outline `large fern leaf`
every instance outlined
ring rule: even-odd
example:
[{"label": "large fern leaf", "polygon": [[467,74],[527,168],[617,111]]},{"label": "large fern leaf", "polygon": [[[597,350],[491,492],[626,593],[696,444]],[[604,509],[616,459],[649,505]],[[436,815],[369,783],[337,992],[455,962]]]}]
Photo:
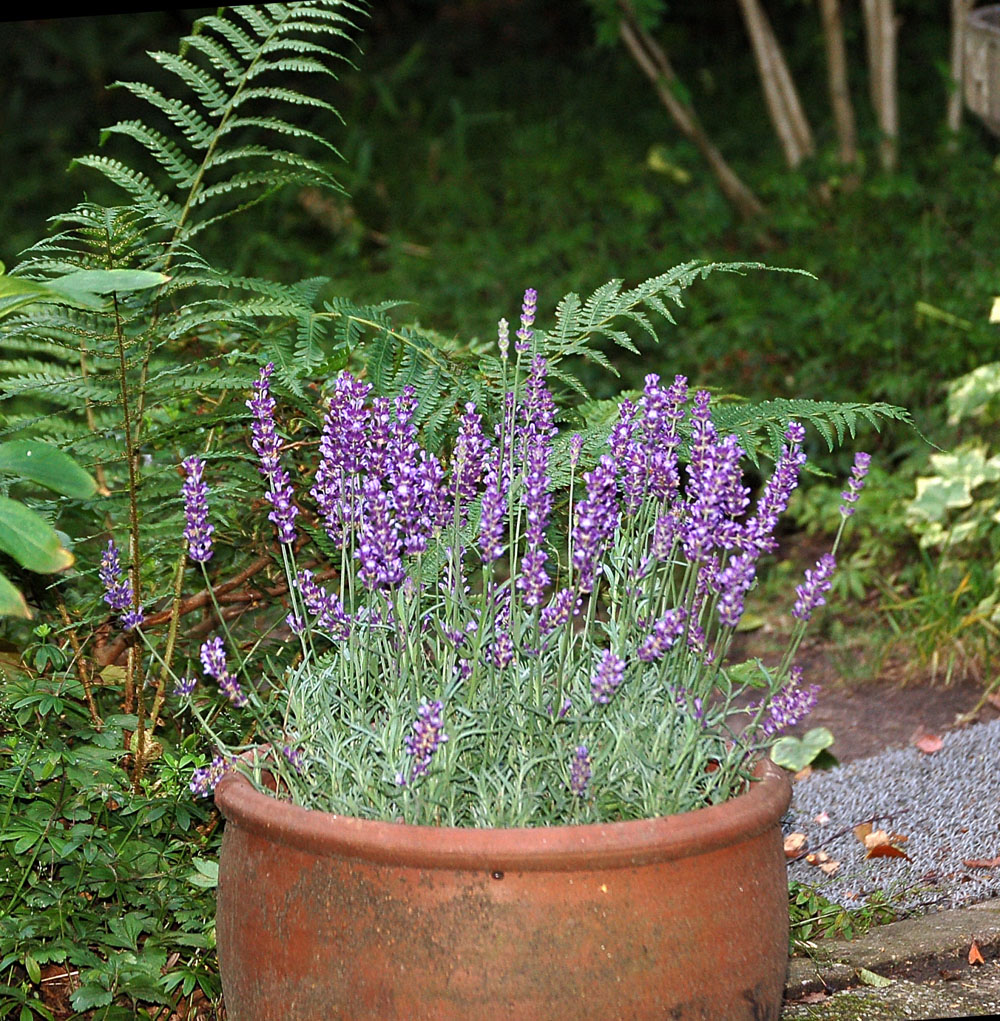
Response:
[{"label": "large fern leaf", "polygon": [[116,82],[147,105],[147,118],[125,120],[106,129],[101,141],[117,135],[138,143],[155,169],[145,173],[114,157],[82,156],[76,163],[96,170],[128,193],[134,207],[167,231],[171,245],[190,242],[201,230],[251,206],[282,184],[315,185],[341,190],[330,170],[321,164],[273,144],[274,137],[296,137],[318,143],[329,153],[337,150],[327,139],[294,123],[294,107],[320,109],[339,117],[335,107],[307,87],[316,76],[335,76],[334,65],[347,60],[344,45],[364,8],[347,0],[321,0],[223,9],[196,22],[191,33],[182,40],[179,54],[156,52],[150,55],[178,82],[182,94],[168,94],[143,82]]}]

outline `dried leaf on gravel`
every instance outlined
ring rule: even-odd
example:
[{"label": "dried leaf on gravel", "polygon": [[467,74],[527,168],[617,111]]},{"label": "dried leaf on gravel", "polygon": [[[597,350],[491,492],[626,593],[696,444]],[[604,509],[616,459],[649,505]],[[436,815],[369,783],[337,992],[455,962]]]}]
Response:
[{"label": "dried leaf on gravel", "polygon": [[911,860],[910,856],[899,848],[889,844],[875,845],[867,851],[865,855],[866,859],[885,857],[896,857]]},{"label": "dried leaf on gravel", "polygon": [[1000,866],[1000,855],[992,859],[963,859],[963,865],[969,868],[992,868]]},{"label": "dried leaf on gravel", "polygon": [[807,845],[808,839],[805,833],[794,832],[784,838],[784,851],[787,859],[794,859],[802,856]]},{"label": "dried leaf on gravel", "polygon": [[[871,830],[870,824],[863,824],[855,829],[855,834],[864,845],[866,849],[865,858],[898,857],[911,860],[909,856],[896,845],[905,842],[908,838],[905,834],[891,833],[885,830]],[[866,828],[871,832],[864,832]]]},{"label": "dried leaf on gravel", "polygon": [[968,955],[968,960],[970,965],[981,965],[985,963],[983,956],[976,941],[972,940]]},{"label": "dried leaf on gravel", "polygon": [[923,753],[928,755],[933,754],[940,750],[943,746],[943,740],[937,735],[929,733],[924,733],[913,742],[916,747]]}]

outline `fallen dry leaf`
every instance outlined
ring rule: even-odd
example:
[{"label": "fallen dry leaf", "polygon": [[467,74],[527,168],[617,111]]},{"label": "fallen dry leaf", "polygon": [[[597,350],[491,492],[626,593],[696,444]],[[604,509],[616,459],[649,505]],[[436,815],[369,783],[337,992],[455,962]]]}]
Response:
[{"label": "fallen dry leaf", "polygon": [[981,952],[977,942],[973,940],[970,947],[968,955],[968,960],[970,965],[981,965],[985,963]]},{"label": "fallen dry leaf", "polygon": [[828,876],[832,876],[839,870],[841,863],[835,860],[830,860],[820,864],[819,867],[822,872]]},{"label": "fallen dry leaf", "polygon": [[913,743],[922,753],[930,755],[935,753],[943,747],[943,741],[939,736],[930,733],[926,733],[916,739]]},{"label": "fallen dry leaf", "polygon": [[859,841],[864,842],[866,837],[871,833],[873,828],[870,822],[862,823],[854,827],[853,831],[856,837]]},{"label": "fallen dry leaf", "polygon": [[908,836],[902,834],[896,833],[891,834],[884,830],[876,830],[866,835],[862,840],[866,848],[870,849],[874,847],[891,844],[905,843],[908,839]]},{"label": "fallen dry leaf", "polygon": [[806,856],[806,862],[811,865],[815,866],[826,862],[830,860],[830,856],[825,851],[820,851],[811,853]]},{"label": "fallen dry leaf", "polygon": [[784,851],[787,858],[796,858],[801,856],[807,845],[807,837],[805,833],[795,832],[785,837],[784,842]]},{"label": "fallen dry leaf", "polygon": [[822,811],[814,817],[814,820],[817,824],[823,826],[830,822],[830,817],[826,811]]},{"label": "fallen dry leaf", "polygon": [[817,1003],[824,1001],[829,997],[829,994],[823,991],[804,993],[802,996],[797,998],[794,1002],[806,1004]]},{"label": "fallen dry leaf", "polygon": [[900,849],[890,844],[880,844],[872,847],[865,854],[865,859],[885,857],[898,857],[910,861],[910,856]]},{"label": "fallen dry leaf", "polygon": [[1000,866],[1000,856],[992,859],[963,859],[963,865],[970,868],[992,868]]}]

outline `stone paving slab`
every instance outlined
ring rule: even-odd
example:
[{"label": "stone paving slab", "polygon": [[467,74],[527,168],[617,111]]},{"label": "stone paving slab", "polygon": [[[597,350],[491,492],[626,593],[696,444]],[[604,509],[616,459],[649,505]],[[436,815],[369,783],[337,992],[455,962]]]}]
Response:
[{"label": "stone paving slab", "polygon": [[[887,1021],[990,1016],[1000,1012],[1000,899],[880,926],[852,941],[828,940],[818,942],[810,956],[790,960],[783,1021],[811,1018],[815,1021]],[[866,984],[861,969],[891,981],[885,987]],[[980,965],[969,965],[968,954],[974,939],[985,961]]]}]

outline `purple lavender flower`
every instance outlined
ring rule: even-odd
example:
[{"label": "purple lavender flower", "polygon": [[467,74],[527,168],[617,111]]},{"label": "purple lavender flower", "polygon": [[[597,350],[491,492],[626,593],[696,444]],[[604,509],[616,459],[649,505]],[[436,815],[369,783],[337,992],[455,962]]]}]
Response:
[{"label": "purple lavender flower", "polygon": [[645,662],[652,662],[660,659],[676,642],[683,635],[688,614],[684,608],[675,608],[667,611],[662,617],[657,620],[637,651],[638,658]]},{"label": "purple lavender flower", "polygon": [[570,774],[569,789],[574,796],[581,798],[585,797],[591,776],[591,758],[587,746],[581,745],[576,748],[570,768]]},{"label": "purple lavender flower", "polygon": [[292,766],[298,774],[303,774],[305,766],[305,757],[302,750],[286,744],[281,749],[283,755]]},{"label": "purple lavender flower", "polygon": [[361,470],[366,450],[366,430],[369,414],[365,407],[365,400],[371,388],[369,384],[357,380],[346,370],[338,378],[325,417],[319,446],[320,458],[311,492],[323,518],[326,531],[338,548],[342,547],[346,531],[357,524],[360,484],[357,473]]},{"label": "purple lavender flower", "polygon": [[143,608],[140,606],[133,608],[134,592],[131,581],[124,577],[120,564],[119,552],[113,540],[109,540],[98,571],[99,578],[105,589],[104,600],[112,610],[120,614],[120,622],[125,630],[131,630],[142,624],[144,619]]},{"label": "purple lavender flower", "polygon": [[514,642],[509,630],[498,627],[494,629],[493,640],[489,649],[489,654],[492,664],[499,670],[503,670],[513,661],[515,653]]},{"label": "purple lavender flower", "polygon": [[173,690],[173,694],[183,697],[189,696],[193,691],[196,685],[196,678],[192,677],[183,677],[178,679]]},{"label": "purple lavender flower", "polygon": [[274,415],[276,404],[270,393],[270,378],[275,367],[272,362],[261,368],[258,380],[254,385],[254,397],[245,403],[253,414],[251,443],[260,460],[259,472],[268,480],[268,490],[266,498],[273,508],[267,517],[276,525],[279,543],[289,544],[295,541],[296,535],[294,521],[299,509],[293,504],[293,492],[287,472],[280,465],[281,442],[277,433]]},{"label": "purple lavender flower", "polygon": [[229,671],[223,642],[221,637],[215,636],[202,644],[200,651],[200,657],[204,673],[215,680],[228,699],[238,707],[245,706],[248,701],[235,676]]},{"label": "purple lavender flower", "polygon": [[452,472],[450,492],[457,499],[462,510],[475,498],[483,472],[485,458],[489,450],[490,442],[482,433],[482,416],[476,413],[476,405],[470,402],[465,405],[465,413],[462,417],[452,457]]},{"label": "purple lavender flower", "polygon": [[650,546],[650,554],[658,560],[663,561],[670,559],[674,544],[680,530],[680,524],[677,511],[673,509],[667,513],[658,516],[654,524],[653,533]]},{"label": "purple lavender flower", "polygon": [[607,704],[624,680],[625,660],[615,655],[609,648],[603,652],[599,663],[591,679],[591,690],[593,702],[600,704]]},{"label": "purple lavender flower", "polygon": [[505,396],[504,423],[494,427],[498,441],[486,465],[483,497],[481,503],[479,546],[483,562],[488,563],[496,560],[502,555],[508,492],[510,483],[509,468],[513,427],[514,395],[509,390]]},{"label": "purple lavender flower", "polygon": [[659,376],[650,373],[646,378],[643,396],[640,401],[640,409],[642,413],[643,441],[648,452],[647,471],[647,491],[662,502],[672,499],[678,491],[680,481],[677,463],[677,453],[680,443],[679,423],[683,420],[688,395],[687,378],[681,375],[676,376],[670,387],[665,389],[659,386]]},{"label": "purple lavender flower", "polygon": [[796,588],[797,598],[791,613],[795,618],[804,622],[809,620],[814,610],[825,604],[824,594],[832,587],[831,577],[837,564],[832,554],[826,553],[816,562],[815,569],[806,569],[804,582]]},{"label": "purple lavender flower", "polygon": [[553,594],[547,606],[542,609],[539,619],[539,629],[542,636],[547,635],[568,621],[578,606],[577,597],[574,589],[564,588]]},{"label": "purple lavender flower", "polygon": [[730,549],[743,539],[743,526],[737,520],[744,512],[749,502],[749,491],[743,486],[740,462],[743,452],[734,434],[719,440],[709,414],[709,398],[707,392],[702,391],[695,395],[695,405],[692,414],[692,439],[691,458],[688,468],[688,512],[682,531],[682,539],[686,556],[691,561],[707,561],[715,548]]},{"label": "purple lavender flower", "polygon": [[797,724],[809,714],[815,706],[819,690],[818,684],[804,689],[801,684],[802,672],[800,667],[793,667],[790,671],[789,681],[769,702],[767,714],[761,722],[760,729],[766,737],[770,737]]},{"label": "purple lavender flower", "polygon": [[198,455],[192,455],[182,462],[186,477],[182,489],[185,506],[185,524],[184,537],[188,544],[188,556],[194,563],[205,563],[213,556],[212,537],[215,528],[208,520],[208,504],[207,500],[208,488],[203,479],[204,464]]},{"label": "purple lavender flower", "polygon": [[195,796],[207,796],[213,791],[219,782],[232,767],[235,762],[235,758],[227,759],[221,755],[216,755],[208,766],[195,769],[188,787]]},{"label": "purple lavender flower", "polygon": [[549,578],[544,566],[547,556],[543,545],[553,498],[547,491],[548,477],[547,472],[551,437],[554,431],[554,402],[545,382],[547,367],[544,357],[535,356],[525,386],[525,395],[522,407],[522,454],[524,461],[524,490],[523,503],[527,521],[525,536],[526,551],[521,563],[521,571],[517,584],[524,593],[524,601],[527,606],[538,606]]},{"label": "purple lavender flower", "polygon": [[854,505],[857,501],[864,486],[864,480],[869,471],[871,458],[869,454],[862,452],[858,452],[855,457],[850,478],[847,485],[847,490],[841,494],[844,503],[840,508],[841,515],[846,518],[854,514],[855,509]]},{"label": "purple lavender flower", "polygon": [[392,516],[387,495],[383,492],[377,479],[367,477],[362,486],[361,531],[355,556],[360,562],[359,576],[368,589],[398,585],[405,577],[402,565],[398,528]]},{"label": "purple lavender flower", "polygon": [[576,584],[579,592],[590,592],[594,586],[599,560],[618,523],[617,489],[615,478],[615,462],[607,455],[603,455],[595,468],[584,476],[587,486],[587,496],[577,504],[572,534],[573,548],[572,562],[577,574]]},{"label": "purple lavender flower", "polygon": [[[350,619],[338,597],[330,593],[315,581],[311,570],[301,570],[297,577],[297,584],[307,611],[312,615],[315,626],[324,630],[336,641],[343,641],[348,638],[350,631]],[[292,630],[297,634],[304,630],[304,624],[296,618]]]},{"label": "purple lavender flower", "polygon": [[778,547],[773,533],[781,514],[786,509],[792,493],[797,486],[800,469],[807,459],[801,448],[805,435],[805,428],[797,422],[790,422],[786,429],[785,438],[787,442],[783,447],[773,474],[768,480],[756,508],[754,517],[745,525],[743,544],[748,551],[759,554],[772,552]]},{"label": "purple lavender flower", "polygon": [[745,597],[753,585],[756,574],[756,557],[746,552],[732,557],[725,566],[714,575],[714,586],[720,594],[717,609],[719,620],[723,627],[736,627],[743,613]]},{"label": "purple lavender flower", "polygon": [[428,703],[424,701],[418,709],[416,720],[413,725],[412,734],[403,739],[405,750],[412,760],[409,777],[405,777],[403,773],[398,774],[397,783],[401,786],[411,785],[418,778],[426,774],[433,756],[440,745],[448,741],[448,735],[443,733],[443,704],[440,700]]},{"label": "purple lavender flower", "polygon": [[537,293],[535,289],[529,288],[524,293],[520,322],[520,326],[516,334],[515,350],[519,353],[525,353],[530,350],[531,344],[534,334],[532,328],[535,319],[537,303]]}]

